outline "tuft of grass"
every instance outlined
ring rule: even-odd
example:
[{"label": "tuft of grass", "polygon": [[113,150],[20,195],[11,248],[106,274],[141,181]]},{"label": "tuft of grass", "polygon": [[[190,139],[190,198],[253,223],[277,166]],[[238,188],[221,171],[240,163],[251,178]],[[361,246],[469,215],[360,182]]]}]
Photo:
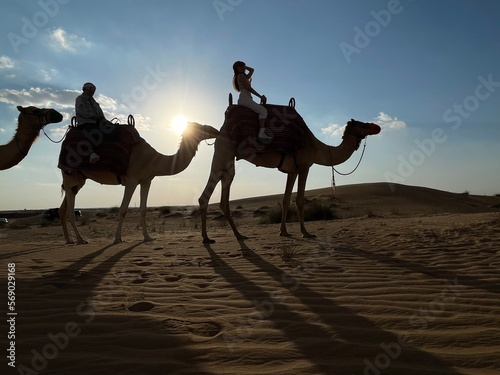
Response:
[{"label": "tuft of grass", "polygon": [[493,218],[492,220],[492,224],[496,225],[500,225],[500,212],[493,212],[492,214]]},{"label": "tuft of grass", "polygon": [[397,208],[393,208],[390,210],[391,214],[395,215],[399,215],[400,213],[399,209]]},{"label": "tuft of grass", "polygon": [[300,246],[293,242],[289,242],[291,243],[284,244],[281,246],[280,250],[280,256],[283,262],[290,262],[295,261],[296,256],[301,252]]}]

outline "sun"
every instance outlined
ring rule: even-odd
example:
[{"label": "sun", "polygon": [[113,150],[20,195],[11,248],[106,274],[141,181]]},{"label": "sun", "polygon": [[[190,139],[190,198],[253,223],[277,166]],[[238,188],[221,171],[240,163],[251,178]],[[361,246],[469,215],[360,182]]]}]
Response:
[{"label": "sun", "polygon": [[187,126],[188,122],[188,120],[185,116],[179,115],[172,119],[171,123],[171,127],[174,132],[178,134],[182,134]]}]

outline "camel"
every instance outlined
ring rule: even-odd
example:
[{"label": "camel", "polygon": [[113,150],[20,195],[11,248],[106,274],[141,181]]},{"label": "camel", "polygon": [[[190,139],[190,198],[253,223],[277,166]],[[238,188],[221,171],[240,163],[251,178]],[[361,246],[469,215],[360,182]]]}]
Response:
[{"label": "camel", "polygon": [[[306,230],[303,217],[304,196],[307,178],[310,167],[314,164],[326,166],[333,166],[345,162],[358,148],[362,139],[369,135],[379,134],[381,128],[375,124],[351,120],[347,125],[344,132],[342,143],[338,146],[328,146],[317,139],[305,124],[304,147],[298,149],[294,155],[276,152],[262,153],[256,151],[249,153],[247,157],[239,155],[239,157],[246,160],[255,165],[270,168],[277,168],[282,172],[287,174],[287,181],[282,203],[282,218],[279,236],[290,236],[286,228],[286,219],[293,187],[298,176],[298,182],[296,202],[300,225],[300,229],[304,238],[316,237]],[[202,224],[201,231],[204,243],[214,243],[215,241],[209,238],[207,232],[207,209],[210,198],[217,184],[221,181],[221,193],[220,208],[225,216],[237,240],[248,239],[238,231],[231,215],[229,202],[230,188],[235,175],[235,158],[237,154],[237,148],[228,135],[227,127],[225,122],[216,138],[210,175],[206,186],[199,199],[200,211]]]},{"label": "camel", "polygon": [[41,129],[46,125],[50,123],[58,123],[62,121],[63,117],[59,112],[53,109],[39,108],[32,106],[25,107],[17,106],[17,108],[20,112],[18,119],[18,126],[15,134],[12,140],[8,143],[4,145],[0,145],[0,170],[8,169],[20,163],[27,155],[32,145],[37,138]]},{"label": "camel", "polygon": [[[115,234],[114,244],[122,242],[121,234],[123,221],[126,215],[130,201],[137,186],[140,185],[140,220],[142,227],[144,242],[156,240],[147,233],[146,214],[148,194],[152,180],[157,176],[166,176],[178,174],[187,168],[195,155],[199,144],[203,140],[214,138],[219,134],[218,130],[210,126],[190,122],[182,134],[182,139],[177,153],[173,155],[164,155],[159,153],[142,138],[134,146],[130,155],[128,166],[126,170],[125,180],[123,183],[125,187],[122,201],[119,211],[117,228]],[[67,227],[67,216],[69,212],[69,221],[76,235],[76,244],[87,244],[80,234],[76,226],[74,211],[76,194],[81,190],[88,178],[101,184],[112,185],[119,185],[116,175],[110,171],[96,170],[91,168],[72,172],[70,174],[63,172],[63,178],[62,189],[65,195],[59,210],[60,218],[67,245],[75,242],[70,239]]]}]

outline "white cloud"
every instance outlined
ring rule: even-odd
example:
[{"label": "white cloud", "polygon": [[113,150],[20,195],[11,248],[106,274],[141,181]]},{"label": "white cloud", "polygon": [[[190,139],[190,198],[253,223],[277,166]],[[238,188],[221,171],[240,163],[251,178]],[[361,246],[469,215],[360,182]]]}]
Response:
[{"label": "white cloud", "polygon": [[324,134],[330,136],[342,136],[346,125],[339,125],[335,123],[333,123],[326,127],[321,129],[322,134]]},{"label": "white cloud", "polygon": [[55,28],[49,32],[50,39],[54,48],[60,50],[72,53],[77,53],[83,50],[89,49],[93,45],[84,38],[74,34],[68,34],[64,29],[60,28]]},{"label": "white cloud", "polygon": [[383,112],[380,112],[378,116],[375,119],[376,122],[382,129],[387,130],[393,130],[402,129],[406,127],[406,123],[404,121],[398,120],[395,116],[394,118],[387,114]]},{"label": "white cloud", "polygon": [[56,106],[59,108],[66,109],[74,106],[74,102],[77,92],[70,90],[54,90],[50,88],[31,87],[30,89],[14,90],[16,89],[0,89],[0,102],[15,106],[19,105],[24,106],[29,106],[31,105],[39,107],[47,107]]},{"label": "white cloud", "polygon": [[0,70],[3,69],[10,69],[14,68],[14,61],[10,58],[8,56],[2,55],[0,57]]},{"label": "white cloud", "polygon": [[[80,90],[57,89],[48,88],[32,87],[28,89],[17,90],[13,89],[0,89],[0,102],[15,107],[19,105],[24,106],[32,106],[50,108],[54,108],[63,114],[65,121],[69,122],[74,113],[75,98],[82,93]],[[122,103],[110,97],[101,94],[96,99],[99,103],[105,114],[106,118],[111,119],[115,117],[122,123],[126,123],[129,114],[126,110],[126,106]],[[134,114],[137,130],[151,130],[151,120],[148,116],[144,116],[140,114]],[[65,129],[66,123],[60,128],[53,128],[52,132],[56,135],[60,135]]]}]

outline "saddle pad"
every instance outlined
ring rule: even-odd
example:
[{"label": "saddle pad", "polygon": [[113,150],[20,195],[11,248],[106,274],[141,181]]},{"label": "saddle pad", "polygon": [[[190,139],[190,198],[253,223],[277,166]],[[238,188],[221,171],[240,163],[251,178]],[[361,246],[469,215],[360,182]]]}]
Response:
[{"label": "saddle pad", "polygon": [[[91,164],[89,160],[92,145],[88,135],[90,133],[85,133],[78,127],[71,127],[66,136],[62,144],[59,159],[58,167],[65,172],[70,173],[76,170],[86,169],[110,171],[120,176],[125,175],[128,165],[130,155],[134,145],[139,142],[141,138],[135,127],[126,125],[116,125],[116,129],[110,134],[105,134],[101,144],[94,148],[96,152],[101,158],[97,163]],[[92,136],[97,140],[103,133],[96,128]]]},{"label": "saddle pad", "polygon": [[238,105],[230,105],[227,109],[225,115],[225,121],[221,131],[225,130],[233,143],[236,147],[237,153],[237,158],[247,158],[256,153],[261,153],[278,152],[282,153],[293,154],[299,149],[304,147],[305,134],[309,131],[306,124],[302,118],[293,107],[280,105],[266,104],[264,106],[268,112],[265,125],[266,129],[266,134],[272,138],[270,141],[262,141],[258,140],[259,124],[258,114],[246,107]]}]

